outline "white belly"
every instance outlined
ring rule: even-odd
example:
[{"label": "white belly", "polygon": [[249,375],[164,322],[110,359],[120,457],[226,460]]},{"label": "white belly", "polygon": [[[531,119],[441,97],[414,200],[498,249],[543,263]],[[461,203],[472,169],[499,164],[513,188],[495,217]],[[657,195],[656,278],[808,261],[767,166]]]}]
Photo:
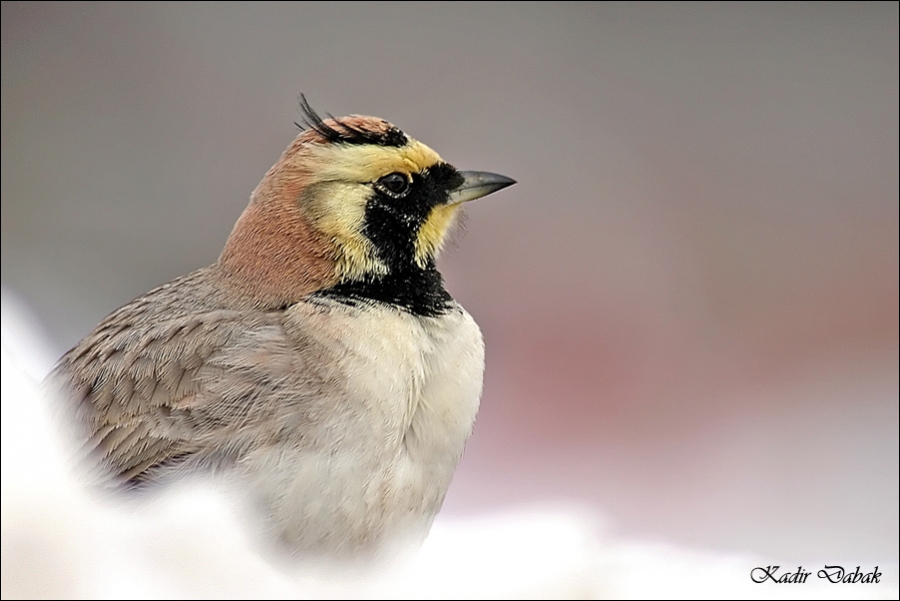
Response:
[{"label": "white belly", "polygon": [[289,321],[297,327],[294,334],[324,353],[330,367],[317,378],[334,382],[341,392],[331,399],[327,393],[314,400],[308,431],[251,458],[244,465],[253,483],[252,487],[270,512],[271,524],[293,549],[343,554],[424,537],[442,503],[454,471],[472,428],[481,396],[484,361],[483,339],[475,321],[460,307],[436,319],[419,317],[383,306],[353,308],[329,302],[325,305],[303,304],[291,309]]}]

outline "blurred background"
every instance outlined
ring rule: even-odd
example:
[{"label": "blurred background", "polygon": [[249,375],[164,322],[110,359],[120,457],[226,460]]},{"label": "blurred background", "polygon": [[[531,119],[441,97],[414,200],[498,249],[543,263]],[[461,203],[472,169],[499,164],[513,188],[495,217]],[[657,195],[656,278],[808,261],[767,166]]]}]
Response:
[{"label": "blurred background", "polygon": [[898,3],[555,4],[110,4],[2,2],[2,284],[37,313],[58,355],[79,340],[107,313],[151,288],[214,261],[256,184],[294,136],[301,91],[319,112],[372,114],[391,121],[462,169],[490,170],[516,178],[519,185],[470,206],[467,220],[439,261],[450,291],[480,323],[488,345],[485,388],[479,420],[445,504],[446,516],[474,516],[532,503],[559,502],[595,508],[620,535],[730,552],[750,552],[777,563],[802,556],[864,564],[898,558]]}]

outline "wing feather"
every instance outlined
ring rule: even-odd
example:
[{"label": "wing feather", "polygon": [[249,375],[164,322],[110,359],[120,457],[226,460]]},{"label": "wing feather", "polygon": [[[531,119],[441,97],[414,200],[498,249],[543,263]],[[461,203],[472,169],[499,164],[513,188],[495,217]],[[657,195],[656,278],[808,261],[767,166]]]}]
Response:
[{"label": "wing feather", "polygon": [[[215,463],[237,460],[250,444],[238,437],[233,441],[226,440],[246,429],[254,429],[276,409],[265,407],[266,389],[275,390],[292,368],[292,347],[283,330],[280,312],[213,309],[190,312],[165,303],[149,303],[143,297],[112,314],[60,360],[47,382],[74,407],[74,418],[85,431],[86,450],[113,483],[153,481],[176,464],[200,470]],[[147,295],[171,296],[171,284]]]}]

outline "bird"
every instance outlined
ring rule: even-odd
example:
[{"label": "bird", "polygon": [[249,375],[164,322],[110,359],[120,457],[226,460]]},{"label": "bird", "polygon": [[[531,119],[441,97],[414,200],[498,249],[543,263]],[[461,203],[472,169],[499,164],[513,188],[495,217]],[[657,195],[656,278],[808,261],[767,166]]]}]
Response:
[{"label": "bird", "polygon": [[59,360],[45,383],[62,401],[100,487],[137,495],[191,475],[220,476],[248,496],[268,537],[292,555],[331,558],[371,557],[394,547],[423,542],[441,506],[474,423],[483,388],[484,342],[477,323],[447,291],[435,260],[466,203],[517,183],[496,173],[458,170],[433,150],[383,119],[358,115],[322,118],[302,95],[300,132],[255,188],[216,262],[157,287],[111,313]]}]

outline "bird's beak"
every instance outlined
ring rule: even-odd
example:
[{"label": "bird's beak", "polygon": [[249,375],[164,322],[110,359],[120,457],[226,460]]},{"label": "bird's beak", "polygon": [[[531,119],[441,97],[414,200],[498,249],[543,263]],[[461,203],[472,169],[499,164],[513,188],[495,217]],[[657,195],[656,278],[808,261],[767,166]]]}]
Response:
[{"label": "bird's beak", "polygon": [[487,172],[467,171],[460,171],[460,175],[464,177],[464,181],[457,189],[450,191],[448,204],[456,204],[473,200],[485,196],[516,183],[513,179],[497,174]]}]

